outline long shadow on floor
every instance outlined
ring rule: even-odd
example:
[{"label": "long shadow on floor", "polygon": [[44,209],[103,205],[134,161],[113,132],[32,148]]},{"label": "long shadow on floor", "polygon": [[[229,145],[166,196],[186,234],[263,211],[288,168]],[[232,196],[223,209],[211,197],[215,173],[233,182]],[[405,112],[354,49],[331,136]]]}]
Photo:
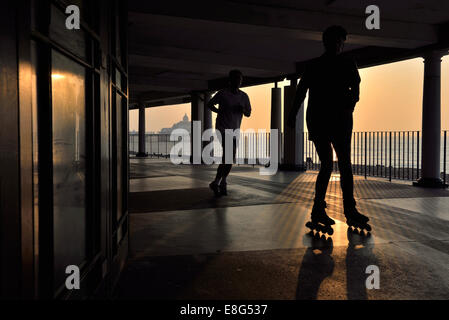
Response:
[{"label": "long shadow on floor", "polygon": [[[324,235],[309,233],[304,236],[311,238],[311,245],[307,248],[300,267],[296,295],[296,299],[301,300],[313,300],[317,299],[320,287],[322,283],[327,277],[331,277],[335,268],[334,260],[332,256],[333,248],[333,242],[331,237],[326,238]],[[367,267],[371,265],[377,265],[377,261],[376,257],[373,253],[374,246],[368,236],[348,229],[347,235],[348,239],[348,246],[345,259],[346,269],[347,299],[352,300],[366,300],[368,297],[367,293],[366,280],[370,274],[366,273]]]},{"label": "long shadow on floor", "polygon": [[316,300],[320,286],[324,279],[332,275],[334,268],[334,261],[332,257],[333,245],[332,238],[310,232],[304,236],[311,238],[311,244],[307,249],[303,258],[298,277],[298,283],[296,293],[296,300]]},{"label": "long shadow on floor", "polygon": [[374,244],[372,242],[368,244],[370,237],[362,233],[352,230],[349,227],[347,231],[348,242],[349,240],[346,256],[346,270],[347,292],[347,298],[350,300],[367,300],[368,297],[367,292],[366,281],[369,275],[366,272],[368,266],[373,265],[377,266],[377,261],[376,257],[373,253]]},{"label": "long shadow on floor", "polygon": [[190,256],[182,256],[152,257],[130,261],[122,274],[121,278],[115,292],[115,298],[127,300],[130,299],[147,299],[151,300],[170,299],[183,299],[187,295],[186,290],[192,290],[192,285],[197,275],[201,273],[215,257],[214,255],[194,255]]},{"label": "long shadow on floor", "polygon": [[229,196],[217,198],[213,196],[211,191],[208,187],[206,188],[167,190],[146,192],[134,192],[129,194],[129,209],[130,213],[140,213],[183,210],[189,210],[224,207],[245,206],[287,202],[276,199],[275,195],[258,195],[257,191],[249,192],[237,189],[231,189]]}]

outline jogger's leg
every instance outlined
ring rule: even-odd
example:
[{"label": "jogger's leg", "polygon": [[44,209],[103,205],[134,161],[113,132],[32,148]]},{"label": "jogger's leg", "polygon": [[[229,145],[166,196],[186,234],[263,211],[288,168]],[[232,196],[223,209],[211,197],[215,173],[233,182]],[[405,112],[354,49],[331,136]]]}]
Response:
[{"label": "jogger's leg", "polygon": [[219,184],[227,184],[227,177],[229,174],[232,168],[232,164],[225,164],[224,166],[222,180],[221,178],[221,183]]},{"label": "jogger's leg", "polygon": [[[228,164],[230,163],[224,165],[223,173],[221,183],[219,184],[226,185],[227,183],[227,178],[230,173],[230,172],[232,169],[233,164],[232,163]],[[237,145],[237,141],[238,141],[234,136],[233,141],[233,150],[232,148],[233,156],[233,162],[235,162],[236,153]]]},{"label": "jogger's leg", "polygon": [[216,176],[214,182],[214,183],[219,184],[222,179],[222,178],[224,175],[225,167],[225,163],[224,165],[223,163],[218,166]]}]

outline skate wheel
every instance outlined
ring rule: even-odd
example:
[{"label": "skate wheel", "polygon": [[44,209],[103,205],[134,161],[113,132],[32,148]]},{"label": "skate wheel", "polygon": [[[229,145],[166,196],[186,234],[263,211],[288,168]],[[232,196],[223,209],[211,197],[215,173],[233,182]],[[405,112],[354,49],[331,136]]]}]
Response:
[{"label": "skate wheel", "polygon": [[313,231],[316,227],[313,223],[309,221],[309,223],[308,221],[305,225],[306,227],[312,229]]}]

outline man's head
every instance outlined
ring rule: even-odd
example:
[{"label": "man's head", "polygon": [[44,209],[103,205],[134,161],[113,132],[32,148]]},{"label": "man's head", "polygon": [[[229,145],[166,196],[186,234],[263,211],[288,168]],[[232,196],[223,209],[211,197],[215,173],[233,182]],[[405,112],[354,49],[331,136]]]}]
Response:
[{"label": "man's head", "polygon": [[342,52],[343,48],[344,41],[346,40],[347,32],[343,27],[334,25],[327,28],[323,33],[322,39],[326,52],[333,54],[338,54]]},{"label": "man's head", "polygon": [[239,89],[242,84],[243,79],[243,75],[241,71],[239,70],[231,70],[229,73],[229,84],[232,90],[233,89]]}]

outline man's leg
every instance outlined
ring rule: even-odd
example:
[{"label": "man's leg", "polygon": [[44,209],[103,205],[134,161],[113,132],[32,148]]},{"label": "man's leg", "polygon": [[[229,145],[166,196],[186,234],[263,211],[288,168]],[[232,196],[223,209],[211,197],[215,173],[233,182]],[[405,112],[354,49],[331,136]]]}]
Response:
[{"label": "man's leg", "polygon": [[[233,164],[231,163],[225,163],[223,171],[223,175],[220,184],[220,191],[222,195],[227,195],[227,178],[230,173]],[[232,149],[233,155],[233,161],[235,161],[236,149],[236,139],[237,138],[233,137],[233,151]]]},{"label": "man's leg", "polygon": [[[232,163],[228,164],[226,164],[224,165],[223,174],[220,185],[220,190],[223,195],[227,195],[227,178],[232,168]],[[237,141],[238,141],[234,136],[233,138],[233,151],[232,149],[233,155],[233,161],[235,161],[237,145]]]},{"label": "man's leg", "polygon": [[229,174],[232,168],[232,164],[225,164],[224,166],[222,179],[221,182],[222,185],[226,185],[227,183],[227,177]]},{"label": "man's leg", "polygon": [[338,162],[340,174],[340,182],[343,194],[344,206],[345,208],[350,209],[354,208],[356,204],[353,193],[353,179],[351,159],[351,133],[336,137],[332,143],[338,158]]},{"label": "man's leg", "polygon": [[314,141],[315,147],[319,156],[321,164],[320,171],[317,177],[315,191],[315,195],[314,204],[312,209],[311,216],[312,223],[320,223],[329,226],[335,224],[335,221],[330,218],[327,214],[325,210],[326,206],[325,197],[330,177],[332,172],[333,158],[333,154],[331,144],[329,140],[321,138],[323,139]]},{"label": "man's leg", "polygon": [[[357,210],[353,192],[354,187],[352,170],[351,159],[351,134],[347,134],[343,137],[338,137],[333,143],[338,159],[340,174],[340,181],[343,194],[344,212],[349,225],[353,225],[354,222],[364,225],[369,221],[368,217],[362,214]],[[366,229],[370,232],[371,227]]]},{"label": "man's leg", "polygon": [[[233,163],[229,163],[224,165],[223,175],[221,184],[226,185],[227,183],[226,179],[232,169]],[[237,144],[237,140],[234,136],[233,138],[233,158],[232,158],[234,163],[235,159],[236,153]]]},{"label": "man's leg", "polygon": [[225,165],[226,164],[222,163],[220,164],[219,164],[214,182],[214,183],[219,184],[222,179],[223,175],[224,176],[225,169]]},{"label": "man's leg", "polygon": [[216,175],[215,180],[210,183],[209,186],[213,191],[216,197],[221,195],[220,193],[219,184],[223,182],[223,178],[225,174],[226,168],[225,159],[225,155],[224,130],[219,130],[218,128],[219,134],[220,132],[221,139],[219,140],[223,150],[222,157],[222,161],[220,165],[218,166]]},{"label": "man's leg", "polygon": [[214,181],[212,181],[209,185],[210,189],[214,192],[215,196],[220,196],[219,183],[222,178],[224,170],[224,164],[220,164],[217,169],[217,173]]},{"label": "man's leg", "polygon": [[325,207],[325,197],[330,177],[332,173],[333,161],[333,155],[331,143],[326,139],[321,138],[313,141],[321,163],[321,167],[318,176],[316,180],[315,195],[314,201],[316,205]]}]

